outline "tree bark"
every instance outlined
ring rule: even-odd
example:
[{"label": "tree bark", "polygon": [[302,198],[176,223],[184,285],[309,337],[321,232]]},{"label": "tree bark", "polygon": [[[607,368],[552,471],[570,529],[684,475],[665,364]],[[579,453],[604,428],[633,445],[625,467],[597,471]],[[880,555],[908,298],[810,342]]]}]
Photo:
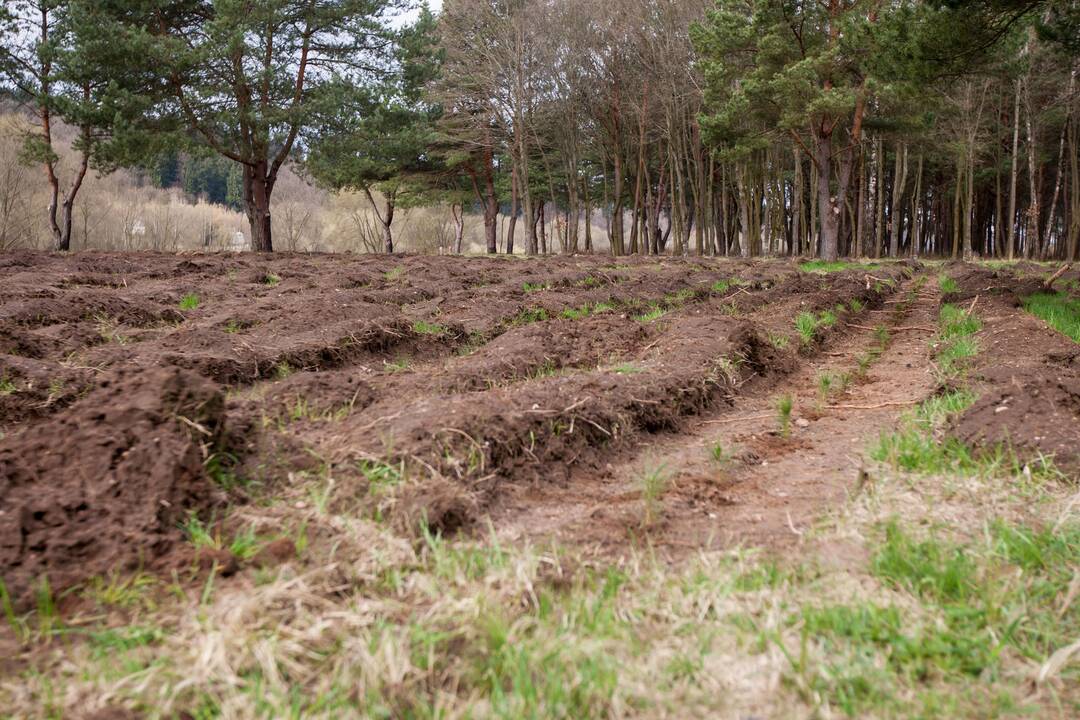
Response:
[{"label": "tree bark", "polygon": [[254,252],[273,252],[270,204],[272,184],[267,177],[267,164],[264,160],[251,164],[245,164],[243,170],[243,180],[244,204],[251,234],[251,247]]},{"label": "tree bark", "polygon": [[519,212],[519,206],[518,177],[516,163],[512,168],[511,182],[512,186],[511,211],[506,236],[506,244],[505,253],[508,255],[513,255],[514,249],[515,231]]},{"label": "tree bark", "polygon": [[1016,242],[1016,219],[1019,141],[1020,120],[1021,82],[1018,78],[1016,82],[1012,151],[1010,170],[1010,182],[1008,212],[1007,258],[1011,261],[1015,258]]},{"label": "tree bark", "polygon": [[899,239],[903,221],[902,201],[907,172],[907,146],[901,143],[897,147],[894,176],[894,181],[889,221],[890,230],[889,247],[889,256],[896,259],[899,255]]}]

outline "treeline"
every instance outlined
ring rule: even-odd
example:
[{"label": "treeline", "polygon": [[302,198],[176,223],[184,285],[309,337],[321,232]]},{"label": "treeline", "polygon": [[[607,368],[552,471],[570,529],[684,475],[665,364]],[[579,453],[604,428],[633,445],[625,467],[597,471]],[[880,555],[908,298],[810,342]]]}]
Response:
[{"label": "treeline", "polygon": [[[366,195],[381,228],[383,250],[394,251],[394,216],[402,206],[445,205],[453,218],[460,252],[467,211],[482,215],[487,252],[591,252],[602,234],[611,253],[786,254],[905,256],[1076,257],[1080,223],[1078,82],[1080,4],[1075,0],[823,0],[815,3],[789,0],[446,0],[438,17],[423,8],[404,24],[405,0],[267,0],[251,5],[203,1],[128,3],[88,0],[61,3],[25,0],[3,17],[3,71],[7,87],[35,109],[40,129],[27,139],[26,159],[41,165],[53,191],[50,219],[57,248],[65,248],[65,223],[85,170],[140,164],[165,183],[245,209],[254,250],[272,250],[271,198],[282,166],[291,162],[328,190],[355,190]],[[79,129],[83,162],[60,179],[50,147],[50,122],[57,116]]]}]

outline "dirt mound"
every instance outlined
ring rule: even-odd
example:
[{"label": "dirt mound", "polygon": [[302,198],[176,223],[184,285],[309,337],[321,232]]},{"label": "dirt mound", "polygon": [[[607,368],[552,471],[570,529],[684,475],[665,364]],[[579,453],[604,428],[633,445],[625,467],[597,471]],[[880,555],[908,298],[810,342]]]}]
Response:
[{"label": "dirt mound", "polygon": [[1052,457],[1058,467],[1077,469],[1080,465],[1080,372],[1051,366],[1021,368],[1005,367],[990,368],[982,374],[986,389],[974,405],[954,422],[949,434],[978,449],[987,450],[1003,445],[1011,448],[1025,459],[1040,456]]},{"label": "dirt mound", "polygon": [[958,303],[972,300],[977,297],[987,298],[998,297],[1010,307],[1018,307],[1022,305],[1022,298],[1039,291],[1043,289],[1043,279],[1031,276],[1019,276],[1007,269],[997,269],[976,265],[964,265],[947,273],[956,283],[956,290],[942,294],[942,301],[946,303]]},{"label": "dirt mound", "polygon": [[168,551],[179,534],[178,525],[192,509],[204,509],[215,502],[215,493],[204,472],[205,454],[212,452],[224,431],[224,398],[217,386],[208,380],[177,368],[117,371],[101,381],[96,389],[61,416],[40,423],[31,430],[7,437],[0,445],[0,571],[11,594],[24,605],[46,576],[54,592],[95,575],[151,562]]}]

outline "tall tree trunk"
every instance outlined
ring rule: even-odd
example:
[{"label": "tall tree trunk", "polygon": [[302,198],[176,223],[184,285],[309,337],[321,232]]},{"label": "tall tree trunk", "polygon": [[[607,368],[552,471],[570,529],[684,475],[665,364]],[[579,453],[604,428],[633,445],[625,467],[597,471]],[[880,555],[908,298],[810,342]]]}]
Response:
[{"label": "tall tree trunk", "polygon": [[1077,257],[1078,243],[1080,243],[1080,158],[1080,147],[1078,147],[1078,135],[1080,135],[1080,120],[1074,119],[1069,127],[1070,185],[1071,195],[1068,237],[1067,260],[1075,261]]},{"label": "tall tree trunk", "polygon": [[382,227],[384,253],[392,254],[394,250],[392,231],[392,225],[396,208],[396,191],[388,190],[384,192],[384,210],[380,211],[379,207],[369,188],[365,187],[364,191]]},{"label": "tall tree trunk", "polygon": [[963,237],[963,257],[965,261],[970,261],[973,256],[972,239],[974,206],[973,208],[974,196],[974,142],[967,147],[965,154],[966,167],[965,176],[965,196],[964,200],[962,229]]},{"label": "tall tree trunk", "polygon": [[912,199],[911,210],[913,221],[913,227],[911,238],[910,256],[916,259],[920,255],[923,230],[923,215],[921,206],[923,193],[922,185],[923,181],[923,170],[924,160],[921,152],[918,157],[915,188]]},{"label": "tall tree trunk", "polygon": [[[488,254],[497,254],[497,226],[499,206],[495,185],[493,152],[487,148],[484,157],[484,217],[486,248]],[[464,213],[464,207],[462,207],[462,216]]]},{"label": "tall tree trunk", "polygon": [[267,176],[267,163],[264,159],[243,167],[243,189],[245,200],[245,209],[251,233],[251,247],[254,252],[273,252],[270,206],[272,183]]},{"label": "tall tree trunk", "polygon": [[1016,80],[1012,151],[1010,169],[1010,179],[1008,213],[1007,258],[1012,261],[1015,257],[1016,243],[1016,227],[1018,164],[1020,122],[1021,80]]},{"label": "tall tree trunk", "polygon": [[792,204],[792,255],[801,255],[803,250],[802,241],[802,224],[804,185],[801,150],[795,146],[794,155],[795,170],[794,175],[794,186]]},{"label": "tall tree trunk", "polygon": [[1027,141],[1029,199],[1029,207],[1026,214],[1025,243],[1024,255],[1029,258],[1036,252],[1039,239],[1040,217],[1040,184],[1037,169],[1037,153],[1035,129],[1030,94],[1030,80],[1024,83],[1025,118]]},{"label": "tall tree trunk", "polygon": [[860,144],[859,153],[859,169],[858,178],[857,211],[855,234],[855,246],[853,254],[857,257],[864,257],[866,221],[866,189],[865,154]]},{"label": "tall tree trunk", "polygon": [[876,211],[875,210],[874,243],[873,258],[879,258],[883,249],[884,235],[884,224],[885,189],[884,185],[886,157],[884,142],[879,135],[876,141],[876,154],[875,170],[876,174],[875,189]]},{"label": "tall tree trunk", "polygon": [[1043,247],[1050,248],[1051,236],[1055,221],[1056,207],[1061,188],[1064,165],[1064,155],[1066,136],[1071,118],[1072,97],[1074,89],[1076,76],[1076,69],[1071,72],[1065,97],[1066,111],[1063,125],[1060,133],[1056,175],[1054,187],[1048,208],[1046,224],[1043,238]]},{"label": "tall tree trunk", "polygon": [[464,207],[455,203],[451,205],[451,211],[455,224],[455,252],[460,255],[463,251],[464,225]]},{"label": "tall tree trunk", "polygon": [[516,163],[512,168],[512,176],[511,178],[512,188],[511,211],[506,234],[506,244],[505,253],[512,256],[514,252],[515,231],[520,210],[519,205],[519,184]]},{"label": "tall tree trunk", "polygon": [[831,193],[832,159],[832,135],[818,134],[815,139],[818,203],[820,218],[820,245],[819,258],[831,263],[838,259],[839,223],[842,206],[839,198]]},{"label": "tall tree trunk", "polygon": [[750,240],[751,229],[750,224],[750,201],[746,178],[746,165],[744,161],[736,169],[737,198],[740,226],[738,236],[740,257],[747,258],[751,255]]},{"label": "tall tree trunk", "polygon": [[582,178],[582,194],[584,202],[584,251],[588,254],[593,253],[592,232],[592,220],[593,210],[590,191],[589,193],[589,183],[587,178]]},{"label": "tall tree trunk", "polygon": [[894,258],[899,257],[899,240],[903,222],[902,202],[908,166],[907,159],[907,148],[905,144],[898,142],[896,154],[893,190],[889,221],[890,230],[889,245],[889,257]]}]

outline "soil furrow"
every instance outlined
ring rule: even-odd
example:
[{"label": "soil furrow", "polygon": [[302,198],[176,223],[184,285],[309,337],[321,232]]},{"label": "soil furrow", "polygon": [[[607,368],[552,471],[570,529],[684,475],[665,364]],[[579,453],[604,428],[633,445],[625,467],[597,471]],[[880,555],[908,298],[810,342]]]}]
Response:
[{"label": "soil furrow", "polygon": [[[932,393],[935,387],[926,333],[897,332],[863,379],[851,382],[843,393],[820,400],[819,377],[856,371],[855,357],[880,342],[873,331],[860,331],[837,338],[828,345],[829,352],[804,360],[790,376],[773,379],[735,398],[731,406],[706,413],[678,435],[647,436],[619,463],[574,473],[564,485],[523,487],[492,510],[496,526],[505,537],[554,538],[621,551],[629,538],[648,530],[650,542],[678,553],[690,548],[745,543],[775,547],[799,542],[802,532],[817,516],[858,485],[868,447],[882,431],[893,428],[899,415]],[[937,297],[919,296],[908,311],[888,315],[888,327],[936,324]],[[662,499],[657,524],[643,529],[643,485],[657,473],[671,486]],[[780,436],[777,400],[787,394],[793,398],[791,437]],[[915,283],[909,280],[900,292],[906,295]]]}]

